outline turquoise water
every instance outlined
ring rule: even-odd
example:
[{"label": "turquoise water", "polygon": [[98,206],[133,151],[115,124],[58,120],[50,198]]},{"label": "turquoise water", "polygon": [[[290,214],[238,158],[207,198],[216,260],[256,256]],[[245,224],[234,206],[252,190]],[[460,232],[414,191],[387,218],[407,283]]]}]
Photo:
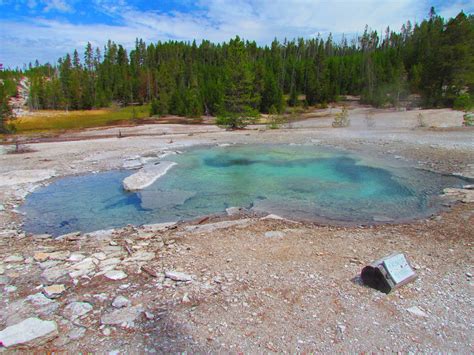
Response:
[{"label": "turquoise water", "polygon": [[85,232],[133,224],[137,225],[190,219],[209,214],[223,211],[230,206],[240,206],[303,220],[372,223],[377,221],[403,220],[426,216],[440,208],[436,196],[440,194],[443,188],[463,185],[463,181],[455,177],[450,177],[411,168],[380,166],[359,156],[313,146],[269,145],[250,145],[229,147],[197,148],[180,155],[165,157],[179,164],[148,188],[138,193],[124,192],[121,181],[133,171],[115,171],[63,178],[30,194],[21,209],[26,214],[24,228],[28,232],[58,235],[73,231]]}]

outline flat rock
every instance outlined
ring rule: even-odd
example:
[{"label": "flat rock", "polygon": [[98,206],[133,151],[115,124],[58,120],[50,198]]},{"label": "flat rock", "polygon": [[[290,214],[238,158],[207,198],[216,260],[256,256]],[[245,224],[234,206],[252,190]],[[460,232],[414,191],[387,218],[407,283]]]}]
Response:
[{"label": "flat rock", "polygon": [[244,208],[236,207],[230,207],[226,209],[226,212],[228,216],[233,216],[240,215],[242,213],[243,209]]},{"label": "flat rock", "polygon": [[474,203],[474,190],[470,189],[449,188],[445,188],[443,191],[444,195],[455,199],[460,201],[464,203]]},{"label": "flat rock", "polygon": [[40,345],[54,338],[58,335],[58,328],[56,322],[52,321],[47,321],[32,317],[27,319],[26,319],[19,323],[8,327],[1,331],[0,332],[0,343],[7,348],[17,346],[33,346]]},{"label": "flat rock", "polygon": [[49,253],[41,252],[36,252],[33,257],[35,261],[39,262],[43,262],[49,259]]},{"label": "flat rock", "polygon": [[4,262],[9,263],[15,263],[22,262],[24,261],[24,257],[22,255],[18,254],[13,254],[4,259]]},{"label": "flat rock", "polygon": [[75,340],[83,338],[86,332],[86,328],[84,327],[74,327],[68,334],[68,338],[72,340]]},{"label": "flat rock", "polygon": [[48,316],[53,314],[59,307],[59,303],[46,297],[41,293],[37,293],[26,297],[26,301],[34,308],[37,313],[44,316]]},{"label": "flat rock", "polygon": [[101,325],[119,325],[127,327],[131,327],[137,319],[143,312],[143,307],[140,305],[132,307],[128,307],[115,310],[109,313],[104,314],[101,318]]},{"label": "flat rock", "polygon": [[65,308],[63,313],[65,317],[71,320],[74,320],[90,312],[93,308],[93,307],[90,303],[84,302],[70,302]]},{"label": "flat rock", "polygon": [[107,272],[103,275],[107,278],[111,280],[121,280],[127,278],[128,275],[124,272],[120,270],[112,270]]},{"label": "flat rock", "polygon": [[130,306],[131,304],[130,300],[123,296],[119,295],[113,300],[112,305],[113,307],[117,308],[121,308]]},{"label": "flat rock", "polygon": [[148,224],[142,226],[143,230],[145,233],[152,232],[162,232],[167,230],[172,227],[176,225],[176,222],[165,222],[167,223]]},{"label": "flat rock", "polygon": [[71,251],[59,251],[55,252],[49,253],[49,259],[54,260],[58,260],[62,261],[68,259],[71,253],[69,252]]},{"label": "flat rock", "polygon": [[167,161],[163,161],[155,164],[145,166],[136,173],[129,176],[123,180],[123,186],[125,190],[130,191],[136,191],[141,190],[149,186],[162,176],[166,174],[169,169],[173,167],[177,163]]},{"label": "flat rock", "polygon": [[30,236],[35,239],[42,240],[48,239],[52,238],[52,235],[48,234],[37,234]]},{"label": "flat rock", "polygon": [[83,260],[87,257],[83,254],[79,253],[73,253],[69,256],[68,260],[72,262],[78,262]]},{"label": "flat rock", "polygon": [[165,273],[165,277],[175,281],[181,281],[183,282],[192,281],[192,276],[184,273],[183,272],[173,271],[166,271]]},{"label": "flat rock", "polygon": [[49,179],[56,174],[54,170],[44,169],[34,169],[30,170],[16,170],[0,174],[0,186],[12,186],[22,184],[27,184],[34,183]]},{"label": "flat rock", "polygon": [[130,257],[125,260],[129,261],[150,261],[154,259],[155,257],[155,253],[151,252],[139,251],[140,252],[133,253]]},{"label": "flat rock", "polygon": [[284,221],[290,223],[299,224],[299,222],[298,222],[284,218],[278,215],[274,214],[270,214],[264,217],[260,218],[260,220],[275,220]]},{"label": "flat rock", "polygon": [[408,312],[416,316],[424,318],[428,318],[428,314],[426,313],[417,306],[412,306],[407,309]]},{"label": "flat rock", "polygon": [[229,221],[225,221],[200,225],[185,226],[186,231],[194,233],[200,233],[211,232],[216,230],[223,229],[231,227],[245,227],[252,223],[252,219],[239,219],[241,220]]},{"label": "flat rock", "polygon": [[269,231],[265,233],[265,237],[268,238],[281,238],[285,236],[285,233],[280,231]]},{"label": "flat rock", "polygon": [[43,292],[45,295],[47,297],[51,299],[57,298],[61,296],[62,294],[66,289],[64,285],[62,284],[57,284],[53,285],[44,287]]},{"label": "flat rock", "polygon": [[41,278],[45,283],[50,284],[58,281],[62,279],[67,275],[68,271],[63,265],[59,265],[44,270],[41,275]]}]

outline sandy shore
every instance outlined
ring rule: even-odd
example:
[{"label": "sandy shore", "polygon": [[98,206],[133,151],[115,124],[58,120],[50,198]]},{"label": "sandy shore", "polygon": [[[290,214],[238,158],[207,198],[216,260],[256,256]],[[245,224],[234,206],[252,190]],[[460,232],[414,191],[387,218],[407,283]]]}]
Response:
[{"label": "sandy shore", "polygon": [[[126,160],[151,157],[199,144],[254,143],[298,143],[331,146],[446,174],[457,173],[474,179],[474,129],[461,127],[462,113],[449,110],[393,111],[354,106],[350,110],[351,127],[336,129],[330,127],[338,108],[311,112],[301,121],[277,130],[267,130],[262,125],[231,133],[212,126],[152,125],[120,128],[123,138],[117,138],[118,128],[97,129],[65,134],[53,142],[29,144],[30,154],[0,154],[0,286],[3,290],[0,300],[0,331],[32,316],[55,322],[59,334],[46,334],[44,342],[30,341],[28,347],[40,350],[147,352],[158,351],[241,351],[245,352],[346,351],[436,351],[469,352],[473,351],[472,302],[472,249],[474,233],[474,212],[472,203],[452,203],[451,209],[433,218],[404,224],[363,227],[338,227],[259,218],[243,214],[203,221],[198,229],[183,225],[149,228],[128,228],[89,235],[69,235],[60,240],[26,237],[21,230],[21,216],[14,212],[28,191],[57,177],[121,168]],[[388,296],[361,285],[357,277],[363,265],[394,251],[404,252],[416,267],[419,279]],[[51,300],[41,298],[47,285],[64,285],[64,290]],[[118,295],[127,299],[122,308],[111,305]],[[217,224],[223,220],[240,220],[237,224]],[[414,315],[413,306],[421,311]],[[424,127],[420,127],[420,113]]]}]

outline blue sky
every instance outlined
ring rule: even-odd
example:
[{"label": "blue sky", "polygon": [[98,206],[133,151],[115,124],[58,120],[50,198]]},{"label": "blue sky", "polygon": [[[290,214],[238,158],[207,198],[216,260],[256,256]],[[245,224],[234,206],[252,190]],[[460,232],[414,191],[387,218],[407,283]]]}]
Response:
[{"label": "blue sky", "polygon": [[343,33],[350,38],[361,32],[366,24],[377,31],[383,31],[387,25],[398,31],[405,21],[419,22],[426,16],[431,6],[435,6],[438,13],[445,17],[455,16],[461,9],[468,13],[474,13],[474,0],[431,1],[423,0],[362,0],[358,1],[342,0],[201,0],[195,1],[179,0],[0,0],[0,63],[10,67],[22,66],[37,59],[41,62],[56,62],[59,57],[76,49],[82,51],[89,40],[94,46],[102,46],[109,38],[131,49],[137,37],[148,41],[208,39],[215,42],[221,42],[238,35],[246,39],[255,40],[260,44],[270,43],[273,38],[313,37],[319,34],[325,37],[331,32],[337,40]]}]

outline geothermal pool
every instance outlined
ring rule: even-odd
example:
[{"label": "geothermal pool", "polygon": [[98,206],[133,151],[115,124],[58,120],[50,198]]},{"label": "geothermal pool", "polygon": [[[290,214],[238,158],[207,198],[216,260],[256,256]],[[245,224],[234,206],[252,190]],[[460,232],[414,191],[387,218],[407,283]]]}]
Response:
[{"label": "geothermal pool", "polygon": [[48,233],[55,236],[74,231],[87,232],[132,224],[137,225],[190,219],[213,213],[222,212],[230,206],[239,206],[302,220],[335,223],[345,222],[362,224],[406,220],[425,217],[440,209],[438,196],[445,187],[457,187],[463,185],[463,180],[452,176],[446,176],[407,167],[396,167],[391,164],[376,162],[355,154],[308,145],[243,145],[224,147],[198,147],[179,155],[169,156],[164,159],[178,163],[151,186],[139,192],[125,192],[121,180],[135,172],[122,170],[62,178],[31,193],[19,210],[25,213],[24,230],[33,233]]}]

